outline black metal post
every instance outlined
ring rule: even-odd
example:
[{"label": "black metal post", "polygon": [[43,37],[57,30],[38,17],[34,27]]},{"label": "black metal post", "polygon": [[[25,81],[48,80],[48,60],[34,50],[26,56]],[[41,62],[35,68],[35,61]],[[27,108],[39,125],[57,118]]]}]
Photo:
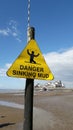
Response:
[{"label": "black metal post", "polygon": [[[24,116],[24,130],[33,130],[33,99],[34,85],[34,79],[26,79],[25,93],[25,103]],[[29,27],[27,31],[28,41],[31,41],[29,40],[34,39],[34,28],[33,27]]]}]

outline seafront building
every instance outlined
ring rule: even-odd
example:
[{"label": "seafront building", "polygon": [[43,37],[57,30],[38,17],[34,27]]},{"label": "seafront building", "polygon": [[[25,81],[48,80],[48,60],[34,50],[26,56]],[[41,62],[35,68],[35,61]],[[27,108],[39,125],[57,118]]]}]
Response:
[{"label": "seafront building", "polygon": [[61,81],[60,79],[59,81],[51,82],[49,82],[43,85],[40,85],[39,83],[35,85],[35,91],[46,91],[52,89],[61,88],[65,88],[65,86]]}]

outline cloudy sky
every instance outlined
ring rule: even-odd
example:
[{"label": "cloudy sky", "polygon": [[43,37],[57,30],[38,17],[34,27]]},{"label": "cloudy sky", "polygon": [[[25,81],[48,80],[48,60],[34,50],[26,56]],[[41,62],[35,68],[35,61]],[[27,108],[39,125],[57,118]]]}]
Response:
[{"label": "cloudy sky", "polygon": [[[52,82],[57,81],[55,80],[60,80],[64,83],[66,87],[72,87],[73,89],[73,0],[34,0],[29,0],[31,1],[30,16],[30,26],[31,26],[35,27],[35,38],[49,67],[54,75],[54,79]],[[28,9],[27,11],[28,5],[28,1],[26,0],[1,0],[0,3],[0,88],[13,88],[17,89],[26,87],[25,86],[25,79],[16,78],[8,77],[6,74],[6,72],[11,64],[12,64],[27,44],[27,27]],[[35,80],[35,85],[37,82],[44,83],[49,81],[45,81]]]}]

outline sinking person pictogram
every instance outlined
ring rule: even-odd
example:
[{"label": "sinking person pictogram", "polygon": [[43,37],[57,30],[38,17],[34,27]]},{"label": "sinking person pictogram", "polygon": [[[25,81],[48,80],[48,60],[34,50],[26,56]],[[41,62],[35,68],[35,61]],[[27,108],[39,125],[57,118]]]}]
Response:
[{"label": "sinking person pictogram", "polygon": [[30,54],[29,49],[27,49],[27,52],[30,57],[30,63],[32,63],[36,64],[36,60],[35,62],[34,57],[38,57],[39,56],[39,52],[36,56],[34,51],[33,50]]}]

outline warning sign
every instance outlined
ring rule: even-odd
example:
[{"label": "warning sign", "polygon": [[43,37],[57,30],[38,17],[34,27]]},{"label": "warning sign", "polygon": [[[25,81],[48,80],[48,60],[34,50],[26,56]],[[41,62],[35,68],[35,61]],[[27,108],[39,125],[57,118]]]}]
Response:
[{"label": "warning sign", "polygon": [[47,65],[43,56],[38,46],[38,45],[35,40],[30,40],[27,45],[18,57],[14,62],[10,68],[8,69],[7,74],[9,76],[20,78],[24,78],[37,79],[50,80],[54,79],[54,77],[51,71],[50,70],[50,69]]}]

